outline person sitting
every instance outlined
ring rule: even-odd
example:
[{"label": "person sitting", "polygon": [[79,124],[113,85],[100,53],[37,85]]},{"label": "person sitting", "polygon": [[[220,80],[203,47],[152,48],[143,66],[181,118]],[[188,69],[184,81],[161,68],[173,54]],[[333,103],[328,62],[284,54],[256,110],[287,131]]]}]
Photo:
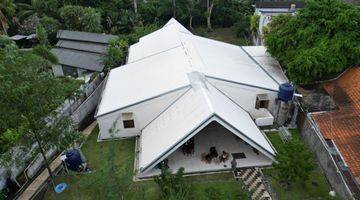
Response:
[{"label": "person sitting", "polygon": [[218,157],[218,153],[215,147],[211,147],[210,150],[210,154],[211,158],[213,158]]},{"label": "person sitting", "polygon": [[228,153],[224,151],[222,151],[222,156],[221,154],[219,158],[220,162],[226,162],[229,158],[229,153]]}]

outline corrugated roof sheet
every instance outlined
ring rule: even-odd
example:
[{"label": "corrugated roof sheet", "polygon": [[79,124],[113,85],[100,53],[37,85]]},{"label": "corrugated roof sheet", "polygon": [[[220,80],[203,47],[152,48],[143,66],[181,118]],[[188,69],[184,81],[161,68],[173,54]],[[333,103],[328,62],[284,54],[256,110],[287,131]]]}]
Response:
[{"label": "corrugated roof sheet", "polygon": [[92,53],[88,52],[84,52],[75,50],[59,48],[54,48],[50,51],[55,55],[56,55],[59,61],[59,63],[65,65],[79,68],[86,69],[93,71],[97,71],[101,72],[103,70],[104,66],[102,59],[103,59],[101,54]]},{"label": "corrugated roof sheet", "polygon": [[325,85],[325,89],[333,98],[338,107],[338,110],[313,114],[313,117],[325,139],[332,139],[340,151],[351,172],[356,178],[360,179],[360,67],[354,67],[345,72],[340,78]]},{"label": "corrugated roof sheet", "polygon": [[107,48],[108,46],[106,44],[94,43],[78,41],[61,40],[59,40],[55,47],[62,48],[77,50],[86,52],[90,52],[102,54],[106,54],[107,52]]},{"label": "corrugated roof sheet", "polygon": [[117,39],[118,37],[114,35],[103,34],[99,33],[81,32],[77,31],[61,30],[59,30],[57,34],[57,38],[62,39],[80,41],[90,42],[99,43],[108,44],[111,39]]}]

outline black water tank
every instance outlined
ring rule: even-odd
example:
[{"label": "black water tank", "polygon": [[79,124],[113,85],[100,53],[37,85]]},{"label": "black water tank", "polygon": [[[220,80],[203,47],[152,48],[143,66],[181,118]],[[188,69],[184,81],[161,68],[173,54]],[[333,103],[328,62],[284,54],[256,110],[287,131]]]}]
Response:
[{"label": "black water tank", "polygon": [[293,98],[294,92],[294,88],[292,84],[290,83],[284,83],[279,86],[278,98],[283,101],[288,102],[286,101],[291,101]]}]

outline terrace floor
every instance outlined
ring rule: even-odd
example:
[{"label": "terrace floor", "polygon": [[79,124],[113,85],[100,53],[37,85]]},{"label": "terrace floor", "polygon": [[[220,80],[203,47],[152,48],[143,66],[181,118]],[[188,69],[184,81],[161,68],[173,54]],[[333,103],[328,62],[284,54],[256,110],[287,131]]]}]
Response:
[{"label": "terrace floor", "polygon": [[[194,153],[191,155],[184,155],[180,147],[167,158],[169,168],[173,171],[177,171],[180,167],[184,167],[186,174],[199,173],[221,171],[227,171],[231,170],[231,162],[233,158],[232,153],[244,153],[247,158],[237,159],[237,168],[242,168],[258,166],[269,166],[272,164],[272,160],[260,153],[257,156],[252,147],[243,141],[231,132],[216,122],[213,122],[206,127],[194,137]],[[215,162],[214,159],[211,163],[207,163],[201,160],[201,154],[210,152],[210,147],[215,147],[219,155],[221,155],[223,150],[231,155],[226,162]],[[141,178],[151,177],[160,174],[160,169],[154,168],[137,176]]]}]

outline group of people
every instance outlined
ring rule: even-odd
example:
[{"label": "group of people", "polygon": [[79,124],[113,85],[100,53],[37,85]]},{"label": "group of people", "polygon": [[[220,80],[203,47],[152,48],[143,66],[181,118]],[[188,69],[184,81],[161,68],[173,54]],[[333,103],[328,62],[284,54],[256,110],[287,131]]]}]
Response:
[{"label": "group of people", "polygon": [[209,153],[204,155],[204,161],[208,162],[206,163],[211,163],[213,159],[218,159],[219,162],[226,162],[229,158],[229,153],[225,151],[224,152],[223,150],[221,155],[219,155],[215,147],[211,147]]}]

